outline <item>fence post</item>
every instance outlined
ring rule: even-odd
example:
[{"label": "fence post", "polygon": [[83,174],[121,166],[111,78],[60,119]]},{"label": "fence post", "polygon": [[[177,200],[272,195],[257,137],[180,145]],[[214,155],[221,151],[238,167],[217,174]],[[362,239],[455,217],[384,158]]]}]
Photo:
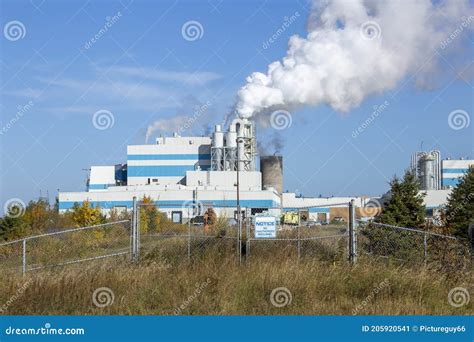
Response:
[{"label": "fence post", "polygon": [[245,259],[246,263],[247,261],[250,256],[250,241],[251,235],[250,237],[251,232],[252,218],[252,210],[251,208],[247,208],[246,219],[246,250]]},{"label": "fence post", "polygon": [[133,262],[137,262],[137,229],[138,225],[137,218],[138,218],[137,203],[136,197],[133,197],[132,221],[132,255],[131,257]]},{"label": "fence post", "polygon": [[26,273],[26,243],[26,239],[23,239],[22,244],[22,271],[23,277]]},{"label": "fence post", "polygon": [[300,209],[298,209],[298,219],[297,234],[298,242],[297,247],[298,251],[298,259],[300,259],[301,255],[301,247],[300,230],[301,223],[300,214]]},{"label": "fence post", "polygon": [[240,204],[237,205],[238,217],[238,242],[237,240],[238,248],[238,252],[239,264],[241,264],[242,258],[242,221],[241,208]]},{"label": "fence post", "polygon": [[136,224],[136,262],[139,262],[140,256],[140,248],[141,248],[140,244],[141,240],[140,227],[140,207],[137,201],[137,205]]},{"label": "fence post", "polygon": [[356,201],[352,200],[349,203],[349,260],[351,264],[355,264],[357,261],[357,238],[355,228],[355,202]]},{"label": "fence post", "polygon": [[426,266],[428,253],[427,246],[428,248],[427,241],[427,235],[425,231],[424,236],[424,262]]},{"label": "fence post", "polygon": [[[187,249],[188,255],[188,261],[192,260],[191,259],[191,226],[190,209],[188,205],[188,251]],[[194,213],[193,214],[194,216]]]}]

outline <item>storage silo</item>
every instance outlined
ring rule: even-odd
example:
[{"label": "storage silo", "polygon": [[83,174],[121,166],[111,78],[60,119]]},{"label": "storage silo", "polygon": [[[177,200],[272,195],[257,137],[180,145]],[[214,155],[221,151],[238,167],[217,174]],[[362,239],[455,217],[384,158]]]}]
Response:
[{"label": "storage silo", "polygon": [[435,157],[431,155],[425,155],[421,161],[422,171],[422,180],[421,189],[424,190],[434,190],[435,188],[435,169],[434,165],[435,161]]},{"label": "storage silo", "polygon": [[264,156],[260,157],[260,170],[262,174],[262,185],[263,189],[271,187],[275,189],[280,195],[283,190],[283,171],[282,156],[272,155],[274,156]]}]

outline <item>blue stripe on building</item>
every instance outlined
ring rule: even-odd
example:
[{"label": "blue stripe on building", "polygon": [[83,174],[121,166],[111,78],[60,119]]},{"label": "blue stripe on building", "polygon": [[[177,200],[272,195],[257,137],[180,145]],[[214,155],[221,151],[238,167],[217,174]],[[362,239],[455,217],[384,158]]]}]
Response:
[{"label": "blue stripe on building", "polygon": [[468,168],[444,168],[443,170],[442,168],[442,173],[464,173],[468,172]]},{"label": "blue stripe on building", "polygon": [[[128,177],[175,177],[179,176],[183,177],[186,175],[186,171],[195,171],[195,165],[180,165],[146,166],[129,166],[127,171],[128,173]],[[201,170],[206,171],[210,169],[210,165],[203,165],[199,167]]]},{"label": "blue stripe on building", "polygon": [[[133,205],[133,201],[90,201],[91,207],[99,207],[103,209],[111,209],[115,207],[124,207],[131,208]],[[279,204],[271,200],[240,200],[240,204],[242,207],[257,208],[275,208]],[[155,201],[155,205],[164,209],[171,208],[183,208],[183,206],[190,206],[193,201],[178,201],[165,200],[161,201]],[[237,203],[236,200],[216,200],[214,201],[198,201],[204,205],[211,205],[218,208],[221,207],[236,207]],[[59,209],[67,210],[68,209],[72,209],[75,203],[81,204],[83,202],[65,201],[61,201],[59,204]]]},{"label": "blue stripe on building", "polygon": [[211,160],[211,154],[138,154],[136,155],[128,155],[127,158],[129,160]]},{"label": "blue stripe on building", "polygon": [[283,209],[284,212],[288,212],[300,210],[308,210],[308,212],[315,213],[330,213],[330,208],[326,207],[320,207],[304,208],[300,208],[296,207],[294,208],[288,207]]},{"label": "blue stripe on building", "polygon": [[108,184],[89,184],[88,188],[93,190],[102,189],[108,189]]},{"label": "blue stripe on building", "polygon": [[458,177],[454,178],[442,178],[442,186],[450,186],[454,187],[458,185],[460,181],[460,178]]}]

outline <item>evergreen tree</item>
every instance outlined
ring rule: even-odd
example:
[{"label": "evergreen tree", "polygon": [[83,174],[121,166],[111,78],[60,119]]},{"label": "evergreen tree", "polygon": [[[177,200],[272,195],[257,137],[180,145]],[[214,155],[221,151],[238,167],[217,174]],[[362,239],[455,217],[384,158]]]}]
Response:
[{"label": "evergreen tree", "polygon": [[474,166],[471,166],[466,174],[462,178],[457,186],[452,191],[448,199],[448,202],[446,208],[445,221],[450,233],[463,238],[468,238],[468,230],[469,224],[474,223]]},{"label": "evergreen tree", "polygon": [[[423,195],[419,191],[419,183],[414,173],[410,171],[406,171],[402,180],[396,177],[393,178],[390,183],[391,188],[389,201],[384,206],[381,214],[375,218],[375,222],[410,228],[425,228],[425,207],[423,204]],[[400,259],[415,261],[421,257],[420,250],[420,234],[415,235],[411,232],[406,230],[393,229],[380,226],[374,224],[362,230],[362,234],[366,237],[366,241],[361,247],[370,254],[390,256]]]},{"label": "evergreen tree", "polygon": [[17,204],[12,206],[7,209],[8,210],[4,217],[0,218],[0,241],[4,240],[5,241],[21,238],[29,234],[29,227],[24,217],[24,208],[20,205]]},{"label": "evergreen tree", "polygon": [[402,181],[395,176],[390,183],[391,189],[391,196],[389,201],[384,207],[380,216],[379,215],[376,220],[377,222],[406,227],[423,228],[425,224],[426,209],[423,203],[423,195],[419,193],[419,182],[414,173],[410,171],[406,171]]},{"label": "evergreen tree", "polygon": [[28,235],[28,226],[23,218],[24,217],[13,217],[6,215],[0,219],[0,241],[6,241],[18,239]]}]

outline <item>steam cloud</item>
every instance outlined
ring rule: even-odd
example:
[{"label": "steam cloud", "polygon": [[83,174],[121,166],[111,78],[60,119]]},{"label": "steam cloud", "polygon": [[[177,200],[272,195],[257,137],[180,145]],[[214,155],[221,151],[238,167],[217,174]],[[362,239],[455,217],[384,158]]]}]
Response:
[{"label": "steam cloud", "polygon": [[[314,7],[309,19],[307,37],[294,36],[290,38],[288,51],[283,60],[271,63],[266,74],[259,72],[252,73],[247,79],[247,84],[239,90],[236,106],[236,113],[243,118],[277,109],[326,104],[341,113],[359,105],[367,96],[393,89],[405,78],[412,76],[418,86],[432,83],[432,79],[440,70],[440,58],[452,60],[459,73],[459,59],[467,59],[468,54],[459,53],[468,37],[465,31],[471,30],[474,21],[472,4],[463,0],[438,1],[434,4],[428,0],[409,0],[405,1],[389,0],[334,0]],[[443,69],[451,68],[444,64]]]}]

